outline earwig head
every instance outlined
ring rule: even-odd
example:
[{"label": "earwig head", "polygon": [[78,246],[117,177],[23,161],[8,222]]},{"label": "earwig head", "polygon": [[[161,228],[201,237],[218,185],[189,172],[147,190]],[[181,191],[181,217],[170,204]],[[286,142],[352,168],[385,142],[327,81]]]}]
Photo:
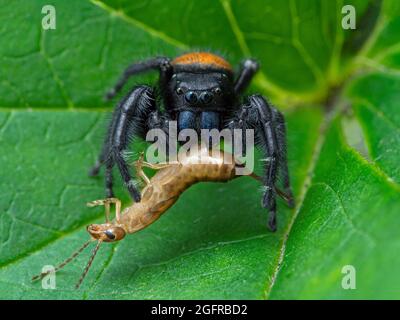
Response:
[{"label": "earwig head", "polygon": [[[98,251],[102,242],[111,242],[118,241],[124,238],[126,233],[124,229],[120,226],[109,223],[103,224],[92,224],[87,226],[87,230],[91,236],[92,239],[84,243],[78,250],[74,251],[72,255],[63,262],[56,267],[55,270],[56,272],[75,259],[93,240],[97,240],[96,248],[94,248],[86,266],[80,278],[75,287],[79,288],[84,279],[87,274]],[[40,279],[50,273],[48,271],[32,277],[32,281]]]},{"label": "earwig head", "polygon": [[103,224],[92,224],[87,226],[87,230],[92,237],[97,240],[100,240],[106,242],[113,242],[118,241],[124,238],[126,234],[125,230],[121,227],[113,224],[107,223]]}]

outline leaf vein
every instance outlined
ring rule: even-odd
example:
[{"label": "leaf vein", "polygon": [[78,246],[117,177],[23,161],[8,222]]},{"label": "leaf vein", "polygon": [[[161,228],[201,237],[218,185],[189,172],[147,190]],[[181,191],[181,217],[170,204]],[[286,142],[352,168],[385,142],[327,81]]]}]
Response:
[{"label": "leaf vein", "polygon": [[363,230],[362,230],[356,226],[353,220],[349,215],[347,211],[339,194],[338,193],[332,186],[325,182],[317,182],[312,184],[312,186],[322,186],[331,191],[332,194],[334,195],[338,202],[341,210],[340,210],[348,223],[355,232],[360,234],[361,235],[370,242],[371,245],[374,246],[376,245],[376,241],[373,237]]},{"label": "leaf vein", "polygon": [[74,104],[70,97],[68,96],[64,83],[61,79],[56,72],[50,57],[47,54],[45,47],[45,32],[41,26],[40,28],[40,32],[39,47],[40,51],[39,52],[40,54],[44,59],[51,73],[56,84],[57,84],[61,94],[66,103],[69,108],[74,108]]},{"label": "leaf vein", "polygon": [[128,23],[143,31],[152,36],[160,39],[167,43],[179,48],[184,49],[188,49],[188,45],[185,44],[176,39],[169,36],[163,32],[157,30],[144,23],[137,20],[132,17],[127,15],[123,10],[117,10],[107,5],[103,2],[98,0],[88,0],[93,4],[109,13],[111,15],[118,17]]},{"label": "leaf vein", "polygon": [[311,159],[307,171],[307,175],[301,189],[298,202],[295,209],[291,219],[290,220],[287,228],[284,234],[278,256],[275,268],[273,273],[270,279],[270,283],[267,287],[264,293],[264,298],[268,299],[276,280],[280,270],[285,254],[287,241],[295,221],[299,213],[311,184],[312,176],[318,160],[322,147],[326,137],[326,132],[332,120],[331,114],[327,114],[319,129],[320,133],[312,153]]},{"label": "leaf vein", "polygon": [[319,85],[322,86],[324,82],[324,77],[321,69],[307,51],[304,47],[299,38],[299,27],[298,27],[300,20],[298,15],[297,8],[295,0],[290,0],[290,7],[292,26],[292,43],[296,50],[298,51],[304,62],[310,69]]},{"label": "leaf vein", "polygon": [[[250,57],[251,53],[246,41],[244,35],[239,26],[236,18],[232,10],[230,0],[219,0],[222,7],[228,19],[230,26],[241,49],[243,54],[248,57]],[[259,72],[260,77],[254,80],[257,85],[262,88],[278,96],[284,96],[288,94],[288,91],[269,80],[265,73],[261,69]]]}]

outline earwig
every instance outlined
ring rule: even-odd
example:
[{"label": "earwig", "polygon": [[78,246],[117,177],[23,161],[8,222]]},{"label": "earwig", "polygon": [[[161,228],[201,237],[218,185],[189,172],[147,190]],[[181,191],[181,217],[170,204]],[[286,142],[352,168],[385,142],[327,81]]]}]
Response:
[{"label": "earwig", "polygon": [[[93,241],[98,242],[87,264],[83,273],[75,287],[79,288],[91,265],[102,242],[115,242],[121,240],[128,234],[135,233],[145,228],[154,222],[175,203],[183,192],[191,186],[199,182],[226,182],[241,176],[236,174],[236,167],[243,167],[243,164],[236,163],[233,154],[221,151],[215,156],[208,150],[204,150],[197,153],[192,153],[181,158],[177,163],[153,164],[143,161],[143,154],[135,164],[137,175],[144,180],[145,186],[141,192],[141,202],[135,202],[130,206],[126,207],[121,214],[121,201],[116,198],[111,198],[89,202],[87,206],[91,207],[105,205],[105,216],[106,222],[102,224],[92,224],[87,226],[87,230],[92,238],[56,268],[55,273],[75,258]],[[150,180],[144,172],[142,167],[147,167],[158,171]],[[110,220],[110,204],[115,204],[115,220]],[[276,193],[289,202],[291,198],[280,190]],[[32,280],[41,279],[51,271],[34,276]],[[250,171],[247,175],[257,180],[262,179]]]}]

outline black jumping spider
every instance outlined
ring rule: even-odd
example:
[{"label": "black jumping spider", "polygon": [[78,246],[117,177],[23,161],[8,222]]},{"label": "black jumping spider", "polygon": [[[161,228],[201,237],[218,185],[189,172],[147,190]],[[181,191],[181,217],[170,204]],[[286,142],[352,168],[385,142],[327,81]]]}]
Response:
[{"label": "black jumping spider", "polygon": [[172,120],[177,121],[179,131],[186,128],[199,129],[243,129],[254,128],[257,145],[265,152],[265,170],[262,180],[265,189],[262,199],[262,205],[269,210],[268,226],[272,231],[276,230],[276,195],[281,192],[276,188],[277,176],[281,176],[285,195],[289,204],[293,206],[293,198],[290,185],[286,155],[285,121],[283,115],[258,94],[247,97],[244,104],[241,104],[241,95],[248,86],[258,68],[258,64],[250,59],[244,61],[238,74],[235,75],[229,63],[219,56],[204,52],[183,54],[172,60],[164,57],[155,58],[136,63],[128,67],[112,91],[106,97],[110,99],[119,92],[130,76],[152,70],[159,70],[159,95],[163,102],[163,109],[156,105],[155,90],[148,86],[140,85],[131,90],[115,109],[102,151],[96,164],[89,172],[93,176],[98,174],[100,167],[104,164],[106,168],[105,179],[107,197],[113,197],[112,184],[112,168],[116,164],[131,196],[136,202],[140,201],[140,194],[129,171],[129,167],[123,155],[127,148],[130,138],[135,136],[144,138],[149,129],[158,128],[168,132],[168,121]]}]

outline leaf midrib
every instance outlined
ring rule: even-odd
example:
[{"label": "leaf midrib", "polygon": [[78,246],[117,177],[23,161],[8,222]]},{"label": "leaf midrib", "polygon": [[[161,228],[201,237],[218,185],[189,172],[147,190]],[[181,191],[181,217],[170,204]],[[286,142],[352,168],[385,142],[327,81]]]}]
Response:
[{"label": "leaf midrib", "polygon": [[279,253],[271,279],[269,286],[267,282],[266,289],[264,293],[264,299],[268,299],[277,278],[285,255],[286,248],[286,244],[293,226],[302,206],[306,195],[311,185],[312,177],[316,164],[319,158],[319,155],[325,140],[325,133],[330,124],[332,120],[331,116],[326,115],[319,129],[320,134],[315,144],[310,162],[308,166],[306,176],[302,185],[298,199],[299,199],[294,210],[294,212],[289,222],[286,230],[283,235],[282,242],[280,248]]}]

